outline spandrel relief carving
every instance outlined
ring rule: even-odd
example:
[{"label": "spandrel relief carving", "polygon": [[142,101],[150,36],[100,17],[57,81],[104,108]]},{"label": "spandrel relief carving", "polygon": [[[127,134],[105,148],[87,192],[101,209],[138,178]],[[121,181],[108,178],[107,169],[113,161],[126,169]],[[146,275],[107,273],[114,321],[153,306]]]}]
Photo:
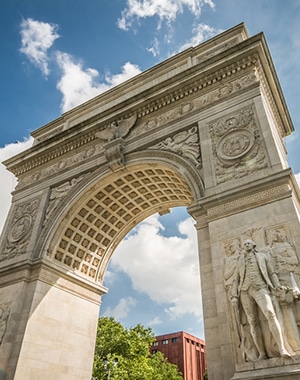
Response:
[{"label": "spandrel relief carving", "polygon": [[240,361],[255,361],[278,357],[289,357],[300,354],[299,315],[297,307],[300,297],[299,288],[294,273],[299,264],[296,252],[290,240],[287,226],[281,225],[276,227],[254,229],[246,231],[240,236],[223,243],[224,265],[224,281],[234,333],[234,339]]},{"label": "spandrel relief carving", "polygon": [[221,119],[216,122],[209,125],[210,133],[212,138],[213,154],[214,158],[217,182],[222,183],[234,179],[241,178],[251,173],[261,169],[267,167],[267,162],[264,151],[262,142],[256,122],[253,109],[249,108],[241,111],[228,117]]},{"label": "spandrel relief carving", "polygon": [[29,242],[32,231],[33,226],[37,215],[38,209],[40,202],[38,199],[33,201],[16,206],[10,226],[9,225],[6,241],[3,252],[0,255],[0,261],[2,261],[10,259],[25,253],[28,242]]},{"label": "spandrel relief carving", "polygon": [[85,176],[80,176],[78,177],[73,179],[69,181],[64,182],[64,183],[52,189],[50,195],[48,207],[46,211],[46,214],[44,224],[45,225],[53,211],[54,211],[61,202],[63,199],[75,185],[81,181],[84,177]]},{"label": "spandrel relief carving", "polygon": [[202,167],[201,161],[201,157],[199,145],[198,130],[196,126],[195,126],[187,130],[179,133],[171,137],[171,136],[160,142],[154,146],[153,146],[148,149],[157,149],[168,150],[180,155],[185,158],[189,160],[198,168]]}]

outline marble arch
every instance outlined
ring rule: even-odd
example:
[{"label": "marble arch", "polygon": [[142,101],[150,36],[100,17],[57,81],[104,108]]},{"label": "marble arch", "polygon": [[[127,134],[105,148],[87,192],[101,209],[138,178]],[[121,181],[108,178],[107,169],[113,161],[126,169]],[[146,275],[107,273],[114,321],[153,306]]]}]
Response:
[{"label": "marble arch", "polygon": [[[198,46],[188,49],[118,86],[67,112],[57,119],[33,132],[34,144],[30,149],[5,161],[5,165],[18,179],[11,206],[0,240],[0,380],[85,380],[90,378],[101,295],[107,291],[102,282],[106,268],[116,246],[131,228],[153,212],[165,213],[170,207],[185,206],[196,221],[198,241],[209,380],[271,379],[282,380],[297,379],[300,374],[300,317],[299,302],[300,266],[299,189],[287,160],[284,138],[294,130],[264,35],[260,33],[250,38],[243,23]],[[249,305],[250,296],[257,304],[253,313]],[[268,267],[269,282],[261,275]],[[268,308],[258,301],[263,296]]]}]

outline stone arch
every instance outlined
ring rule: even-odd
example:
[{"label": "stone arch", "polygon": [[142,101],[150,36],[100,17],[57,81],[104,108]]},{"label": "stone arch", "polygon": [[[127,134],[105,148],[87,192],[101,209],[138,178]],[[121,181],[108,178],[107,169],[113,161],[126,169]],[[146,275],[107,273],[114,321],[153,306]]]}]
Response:
[{"label": "stone arch", "polygon": [[[59,199],[61,203],[57,210],[57,223],[53,223],[48,228],[49,237],[41,236],[41,254],[49,260],[90,280],[101,283],[111,256],[115,248],[125,235],[141,221],[155,212],[163,213],[173,207],[181,206],[190,207],[202,194],[202,180],[199,172],[190,163],[171,153],[154,152],[155,158],[139,154],[133,154],[128,157],[128,163],[125,170],[114,173],[105,173],[101,170],[85,175],[63,200]],[[45,225],[45,235],[47,232],[47,225]]]},{"label": "stone arch", "polygon": [[[287,260],[276,267],[277,277],[291,286],[290,277],[300,284],[300,192],[292,172],[288,166],[284,138],[294,130],[263,33],[250,37],[243,23],[200,45],[189,49],[74,109],[32,133],[34,143],[32,148],[6,161],[5,165],[19,180],[13,195],[12,205],[0,239],[0,302],[1,315],[0,364],[8,374],[0,375],[0,380],[28,380],[45,378],[45,373],[58,380],[80,380],[90,379],[101,296],[107,291],[100,282],[115,247],[130,228],[151,213],[164,211],[177,205],[185,206],[196,221],[209,378],[213,380],[268,378],[272,380],[298,379],[300,373],[299,366],[300,338],[298,331],[300,308],[293,297],[297,292],[288,294],[289,298],[277,298],[283,318],[281,322],[286,342],[294,347],[293,360],[269,352],[270,361],[251,361],[257,357],[253,344],[246,348],[241,346],[241,321],[232,305],[233,271],[245,239],[252,239],[263,252],[269,252],[275,264],[285,255],[292,263]],[[285,322],[290,327],[285,334]]]}]

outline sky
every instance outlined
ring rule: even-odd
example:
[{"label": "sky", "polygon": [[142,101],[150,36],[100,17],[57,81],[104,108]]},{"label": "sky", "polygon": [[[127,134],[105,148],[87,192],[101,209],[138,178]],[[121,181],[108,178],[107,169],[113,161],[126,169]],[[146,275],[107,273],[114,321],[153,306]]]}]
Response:
[{"label": "sky", "polygon": [[[276,70],[296,131],[285,139],[289,163],[299,182],[300,176],[299,146],[300,142],[299,84],[300,80],[300,0],[80,0],[1,0],[0,32],[0,77],[2,88],[0,95],[1,126],[0,131],[0,162],[30,147],[32,143],[31,132],[60,116],[64,112],[155,65],[191,46],[195,46],[244,21],[250,36],[264,32]],[[104,284],[110,291],[102,298],[101,315],[112,316],[128,327],[141,323],[152,328],[157,335],[178,331],[184,331],[204,339],[196,235],[192,220],[184,208],[175,208],[170,214],[163,216],[153,215],[135,228],[116,249],[107,271]],[[17,180],[0,164],[0,228],[1,232],[11,201],[11,195]]]}]

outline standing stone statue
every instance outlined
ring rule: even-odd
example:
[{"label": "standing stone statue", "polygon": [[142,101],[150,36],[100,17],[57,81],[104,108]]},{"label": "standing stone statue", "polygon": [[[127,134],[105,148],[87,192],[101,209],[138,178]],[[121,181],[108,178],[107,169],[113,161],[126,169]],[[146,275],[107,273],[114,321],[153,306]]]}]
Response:
[{"label": "standing stone statue", "polygon": [[9,309],[6,309],[2,307],[2,304],[0,307],[0,346],[1,344],[6,331],[7,326],[7,322],[9,315]]},{"label": "standing stone statue", "polygon": [[283,329],[278,319],[273,302],[271,291],[283,289],[274,270],[270,260],[266,254],[255,249],[256,245],[252,240],[249,239],[244,242],[244,247],[237,261],[232,288],[232,294],[231,298],[234,309],[242,308],[249,326],[254,347],[251,348],[258,350],[258,360],[267,359],[268,355],[260,325],[259,313],[262,313],[266,319],[269,330],[278,347],[279,356],[286,357],[291,356],[284,344]]},{"label": "standing stone statue", "polygon": [[300,354],[300,341],[299,330],[296,318],[296,305],[299,301],[300,291],[294,275],[294,272],[298,264],[298,261],[295,249],[293,245],[289,243],[286,237],[280,230],[273,229],[269,231],[270,249],[270,256],[276,273],[279,279],[280,283],[284,286],[284,290],[277,292],[277,299],[280,306],[282,318],[284,322],[286,337],[289,345],[296,354]]}]

